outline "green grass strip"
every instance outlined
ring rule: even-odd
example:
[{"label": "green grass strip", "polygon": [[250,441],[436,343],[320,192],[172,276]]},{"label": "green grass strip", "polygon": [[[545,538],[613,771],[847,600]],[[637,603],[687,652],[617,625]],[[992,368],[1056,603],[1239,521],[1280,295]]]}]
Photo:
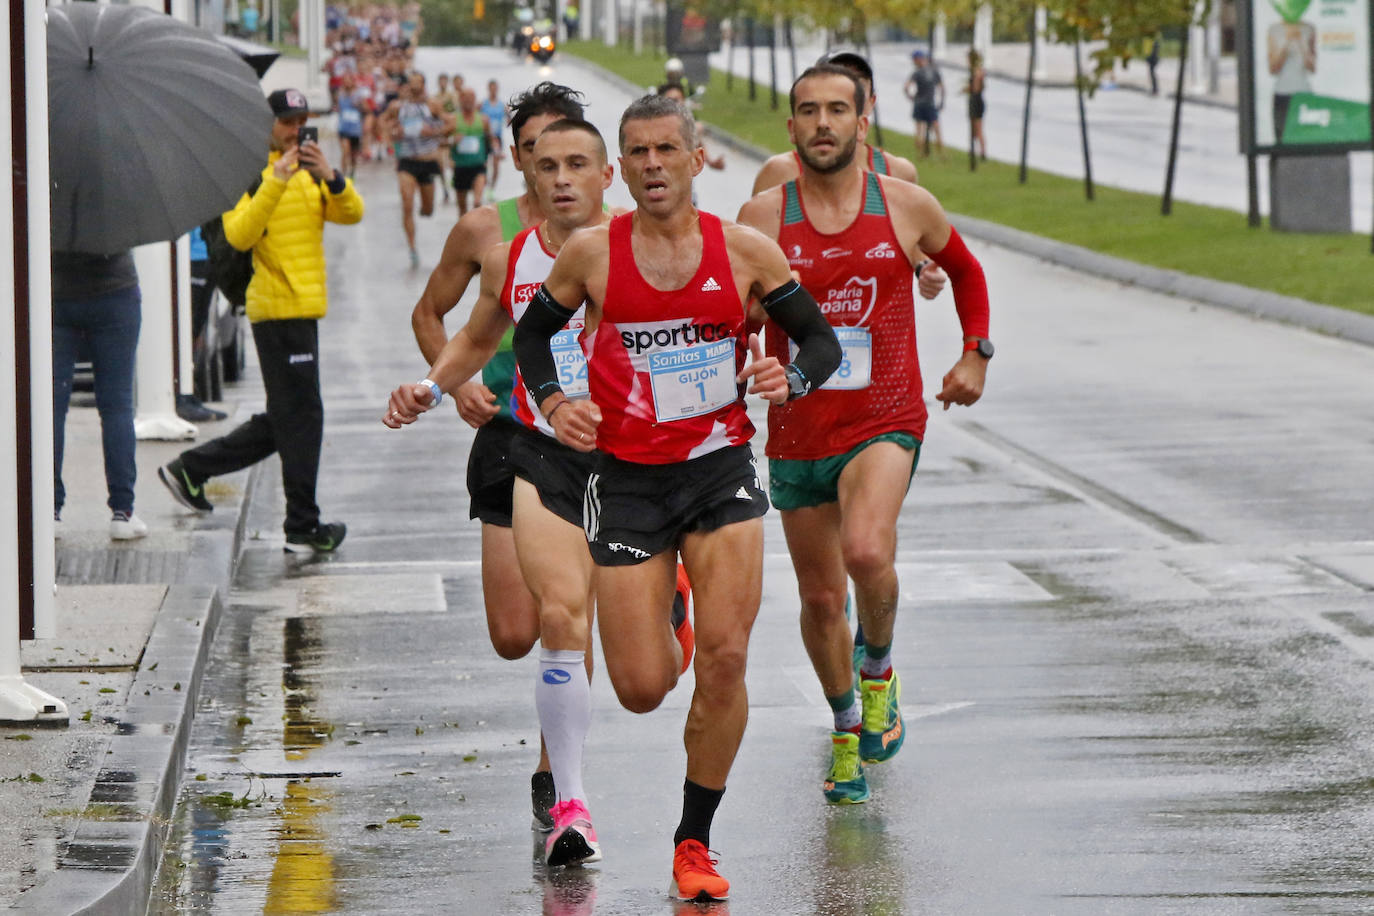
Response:
[{"label": "green grass strip", "polygon": [[[980,161],[976,171],[969,171],[966,151],[949,149],[947,160],[917,160],[922,184],[937,196],[946,209],[1137,262],[1374,314],[1374,257],[1369,236],[1354,234],[1300,234],[1248,228],[1244,213],[1175,200],[1171,216],[1160,215],[1160,196],[1095,185],[1096,201],[1086,201],[1082,181],[1031,169],[1026,185],[1019,184],[1016,164]],[[790,149],[786,129],[787,101],[785,88],[780,88],[778,111],[771,110],[767,83],[757,86],[755,102],[748,101],[748,80],[736,77],[727,93],[725,72],[714,69],[709,90],[702,99],[700,119],[774,152]],[[562,49],[645,87],[661,82],[665,56],[648,53],[638,55],[594,41],[564,43]],[[887,149],[910,158],[915,150],[910,134],[883,127]],[[760,54],[756,77],[767,79],[767,60]],[[788,73],[785,54],[780,52],[779,67]]]}]

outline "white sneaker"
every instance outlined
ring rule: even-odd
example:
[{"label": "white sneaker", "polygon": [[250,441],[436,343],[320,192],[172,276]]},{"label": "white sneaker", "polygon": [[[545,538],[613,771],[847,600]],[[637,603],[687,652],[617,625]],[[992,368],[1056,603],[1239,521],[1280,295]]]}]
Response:
[{"label": "white sneaker", "polygon": [[148,526],[134,514],[126,514],[122,512],[115,512],[110,523],[110,536],[112,540],[132,540],[141,538],[146,536],[148,532]]}]

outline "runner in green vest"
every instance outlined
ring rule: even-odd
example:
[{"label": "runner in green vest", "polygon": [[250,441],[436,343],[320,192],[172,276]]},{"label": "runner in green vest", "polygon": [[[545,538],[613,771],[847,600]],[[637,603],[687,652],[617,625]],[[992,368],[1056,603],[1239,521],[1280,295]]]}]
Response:
[{"label": "runner in green vest", "polygon": [[454,141],[449,151],[453,167],[452,180],[460,216],[469,211],[468,194],[472,193],[472,209],[481,206],[486,183],[486,164],[489,153],[495,142],[488,117],[477,108],[476,93],[471,89],[464,89],[460,96],[460,107],[455,119]]}]

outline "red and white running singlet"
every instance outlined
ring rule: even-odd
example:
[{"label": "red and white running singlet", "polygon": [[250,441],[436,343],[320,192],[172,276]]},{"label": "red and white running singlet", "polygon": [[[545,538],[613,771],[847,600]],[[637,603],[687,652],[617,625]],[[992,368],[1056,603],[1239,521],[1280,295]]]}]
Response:
[{"label": "red and white running singlet", "polygon": [[676,463],[749,441],[754,431],[735,380],[747,357],[746,314],[733,278],[720,219],[708,213],[698,212],[703,251],[697,271],[682,288],[670,291],[655,290],[640,274],[631,247],[632,212],[615,218],[609,223],[609,268],[601,321],[586,341],[591,397],[603,413],[597,439],[597,448],[622,460],[645,464]]},{"label": "red and white running singlet", "polygon": [[[840,366],[824,385],[803,398],[769,407],[766,455],[771,458],[811,460],[842,454],[873,436],[903,430],[923,439],[927,417],[916,347],[912,266],[897,239],[878,177],[865,172],[863,205],[855,221],[839,233],[821,234],[809,224],[796,180],[783,185],[784,208],[778,241],[804,288],[813,295],[838,337],[845,354]],[[796,351],[782,330],[771,323],[767,324],[768,352],[786,363]]]},{"label": "red and white running singlet", "polygon": [[[507,266],[506,280],[501,293],[500,304],[517,324],[536,292],[548,277],[556,256],[548,251],[539,232],[542,223],[521,231],[512,241]],[[581,306],[567,323],[550,341],[561,388],[569,399],[585,399],[589,392],[586,360],[580,338],[585,328],[585,308]],[[535,406],[517,368],[511,400],[512,415],[522,424],[555,438],[552,427]]]}]

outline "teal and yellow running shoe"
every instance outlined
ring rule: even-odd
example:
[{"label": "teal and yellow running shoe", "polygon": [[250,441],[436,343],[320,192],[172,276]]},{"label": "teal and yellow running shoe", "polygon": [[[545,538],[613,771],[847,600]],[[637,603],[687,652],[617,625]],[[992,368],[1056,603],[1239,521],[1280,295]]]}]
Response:
[{"label": "teal and yellow running shoe", "polygon": [[890,681],[874,679],[861,681],[862,727],[859,742],[860,755],[864,763],[880,763],[889,760],[900,750],[905,738],[904,725],[899,709],[900,691],[900,679],[894,670]]},{"label": "teal and yellow running shoe", "polygon": [[832,758],[830,769],[823,786],[825,798],[830,804],[859,804],[867,801],[870,795],[859,757],[859,736],[849,732],[831,732]]}]

